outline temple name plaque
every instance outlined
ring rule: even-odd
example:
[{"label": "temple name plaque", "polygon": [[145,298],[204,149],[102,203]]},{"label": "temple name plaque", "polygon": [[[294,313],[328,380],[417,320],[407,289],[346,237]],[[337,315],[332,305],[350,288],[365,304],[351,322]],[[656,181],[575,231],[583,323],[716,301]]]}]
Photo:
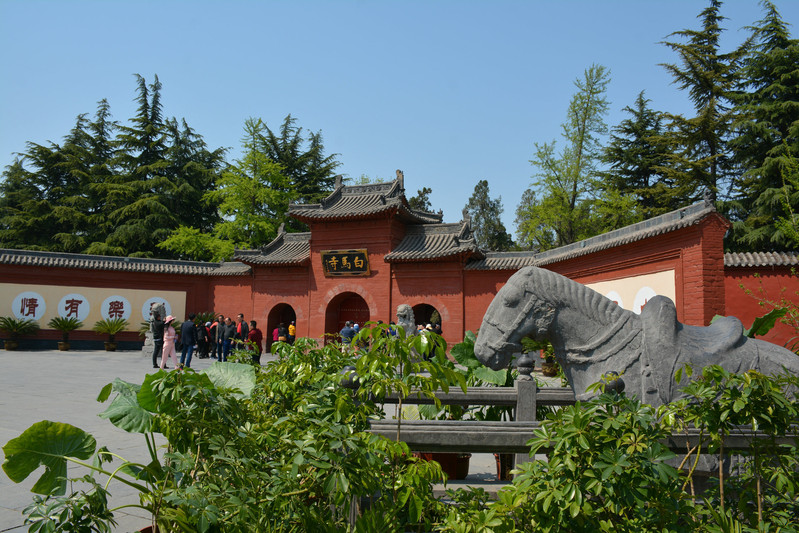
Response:
[{"label": "temple name plaque", "polygon": [[365,277],[370,275],[370,271],[367,250],[363,249],[356,249],[354,250],[335,250],[321,251],[321,258],[324,273],[326,277]]}]

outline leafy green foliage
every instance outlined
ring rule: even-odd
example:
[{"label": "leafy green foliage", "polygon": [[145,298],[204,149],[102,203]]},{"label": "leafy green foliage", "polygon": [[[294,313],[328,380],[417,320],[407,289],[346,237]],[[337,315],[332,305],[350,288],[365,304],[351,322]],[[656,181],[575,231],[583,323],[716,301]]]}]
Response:
[{"label": "leafy green foliage", "polygon": [[[794,447],[776,447],[776,439],[790,431],[797,418],[797,402],[783,391],[799,387],[797,376],[770,378],[752,371],[738,376],[710,366],[684,389],[687,399],[656,409],[614,392],[552,412],[530,441],[531,455],[548,453],[549,461],[537,460],[521,465],[512,485],[500,491],[499,500],[491,503],[483,491],[451,492],[452,505],[445,506],[433,497],[431,485],[444,479],[438,464],[415,459],[405,444],[368,433],[370,420],[385,416],[379,398],[392,391],[405,395],[416,389],[429,396],[438,388],[467,385],[463,373],[456,372],[435,336],[393,337],[385,326],[363,328],[352,345],[329,344],[320,348],[309,338],[276,345],[278,359],[263,366],[216,362],[208,371],[156,372],[139,385],[117,380],[103,388],[97,400],[112,401],[102,416],[124,430],[143,435],[150,457],[146,463],[128,462],[96,444],[90,435],[65,423],[39,422],[5,445],[4,471],[17,483],[45,464],[46,470],[34,487],[49,497],[36,499],[26,512],[35,531],[107,531],[113,524],[113,515],[97,477],[125,484],[141,492],[141,507],[152,514],[154,523],[163,531],[495,531],[772,531],[794,531],[799,515],[799,454]],[[768,437],[751,443],[751,452],[733,477],[725,476],[723,490],[702,502],[686,492],[692,459],[699,451],[722,454],[721,437],[748,423]],[[700,428],[707,441],[688,453],[688,477],[665,462],[674,456],[661,441],[690,423]],[[78,489],[65,495],[67,461],[89,468],[91,475],[69,481]],[[467,368],[478,369],[468,352],[473,336],[452,349]],[[357,388],[342,386],[345,367],[355,367]],[[360,512],[350,524],[350,503],[360,503]],[[163,434],[168,444],[158,448],[155,434]],[[693,373],[684,368],[676,378]]]},{"label": "leafy green foliage", "polygon": [[556,152],[556,142],[535,144],[535,154],[531,162],[538,170],[533,186],[524,193],[516,212],[517,241],[521,247],[544,250],[572,243],[639,220],[635,207],[635,198],[621,194],[614,188],[603,194],[599,186],[598,166],[601,160],[601,137],[607,132],[604,118],[609,106],[605,93],[610,79],[608,70],[600,65],[593,65],[585,71],[583,78],[575,80],[577,91],[570,102],[566,120],[562,125],[563,148]]},{"label": "leafy green foliage", "polygon": [[556,410],[542,425],[530,442],[532,455],[547,450],[550,458],[548,462],[536,461],[522,464],[512,486],[502,491],[496,508],[517,531],[691,531],[690,518],[692,503],[681,490],[678,471],[664,462],[675,455],[658,442],[672,430],[661,418],[658,411],[635,400],[611,393],[601,395],[596,401]]},{"label": "leafy green foliage", "polygon": [[40,328],[38,322],[31,319],[19,319],[12,317],[5,316],[0,318],[0,331],[4,331],[8,334],[9,338],[13,340],[19,337],[32,335],[39,331]]},{"label": "leafy green foliage", "polygon": [[102,319],[96,322],[92,328],[92,330],[98,333],[109,335],[109,341],[114,342],[115,335],[127,329],[130,324],[126,319],[120,318],[111,318],[107,319]]},{"label": "leafy green foliage", "polygon": [[67,458],[88,459],[95,453],[96,441],[92,436],[76,427],[67,424],[48,421],[42,421],[33,425],[17,437],[9,441],[3,448],[5,459],[3,469],[10,479],[17,483],[25,479],[41,466],[45,466],[45,471],[34,485],[32,491],[39,494],[64,494],[66,490]]},{"label": "leafy green foliage", "polygon": [[602,160],[611,166],[608,170],[601,172],[602,180],[600,187],[605,190],[605,194],[629,194],[635,197],[638,211],[643,219],[651,218],[680,207],[686,203],[685,199],[676,198],[673,180],[667,175],[666,171],[672,151],[664,135],[666,131],[666,115],[649,107],[650,100],[645,98],[643,90],[637,97],[633,106],[622,109],[631,116],[612,129],[609,143],[602,152]]},{"label": "leafy green foliage", "polygon": [[[797,452],[795,447],[780,451],[775,439],[790,432],[799,416],[797,400],[786,395],[786,390],[798,390],[799,376],[784,375],[773,378],[753,370],[735,375],[714,364],[702,369],[700,374],[682,390],[688,398],[674,403],[675,412],[680,414],[682,421],[701,429],[706,438],[704,445],[711,451],[718,453],[720,466],[718,491],[714,498],[723,514],[729,499],[735,506],[735,517],[753,526],[761,524],[766,516],[776,525],[784,526],[797,523],[799,508],[795,496],[799,491],[799,476],[795,467],[797,463]],[[750,449],[739,469],[739,474],[731,484],[725,481],[721,466],[724,457],[723,438],[734,433],[743,424],[768,437],[751,442]],[[683,374],[679,371],[676,376],[679,382]],[[691,377],[692,370],[688,367],[685,372]]]},{"label": "leafy green foliage", "polygon": [[85,476],[79,480],[89,485],[91,489],[77,491],[67,496],[52,496],[46,499],[39,496],[34,496],[34,502],[23,511],[30,526],[28,530],[31,533],[58,533],[62,532],[77,533],[111,533],[117,524],[113,519],[113,514],[108,508],[108,492],[90,476]]},{"label": "leafy green foliage", "polygon": [[62,338],[63,342],[68,342],[70,332],[82,328],[84,325],[82,321],[75,317],[67,317],[55,316],[48,323],[48,327],[62,332]]},{"label": "leafy green foliage", "polygon": [[426,212],[432,212],[432,205],[428,195],[432,194],[432,189],[428,187],[423,187],[422,189],[418,190],[415,196],[408,198],[409,207],[414,210]]}]

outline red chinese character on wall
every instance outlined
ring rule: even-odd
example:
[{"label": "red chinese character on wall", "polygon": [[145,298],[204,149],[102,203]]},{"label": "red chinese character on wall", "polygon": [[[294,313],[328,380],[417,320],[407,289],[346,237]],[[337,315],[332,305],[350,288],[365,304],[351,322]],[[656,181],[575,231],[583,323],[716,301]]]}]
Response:
[{"label": "red chinese character on wall", "polygon": [[79,315],[79,307],[83,302],[83,300],[74,299],[66,300],[65,304],[66,318],[71,316],[78,317]]},{"label": "red chinese character on wall", "polygon": [[120,301],[109,301],[109,307],[108,314],[109,318],[122,318],[124,315],[124,302]]},{"label": "red chinese character on wall", "polygon": [[36,310],[39,304],[37,298],[21,298],[20,314],[23,316],[36,316]]}]

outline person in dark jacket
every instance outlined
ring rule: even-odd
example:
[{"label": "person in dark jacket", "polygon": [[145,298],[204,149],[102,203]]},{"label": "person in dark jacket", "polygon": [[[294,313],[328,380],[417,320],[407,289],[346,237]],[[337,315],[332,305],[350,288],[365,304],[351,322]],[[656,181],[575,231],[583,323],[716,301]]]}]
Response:
[{"label": "person in dark jacket", "polygon": [[181,335],[180,335],[182,347],[180,362],[181,369],[183,366],[190,368],[191,359],[197,344],[197,337],[196,326],[194,322],[196,315],[195,313],[190,313],[187,320],[181,325]]},{"label": "person in dark jacket", "polygon": [[164,323],[158,313],[153,313],[153,317],[151,325],[151,330],[153,334],[153,340],[154,348],[152,357],[153,363],[153,368],[159,368],[159,358],[161,357],[163,349],[164,327]]},{"label": "person in dark jacket", "polygon": [[239,346],[243,349],[244,348],[244,344],[248,339],[249,328],[247,322],[244,321],[244,316],[241,312],[237,316],[236,325],[235,323],[236,329],[234,339]]},{"label": "person in dark jacket", "polygon": [[206,324],[201,323],[197,325],[196,329],[197,335],[198,357],[202,359],[208,358],[209,346],[209,340],[210,336],[209,327],[211,322],[204,323]]},{"label": "person in dark jacket", "polygon": [[230,317],[225,317],[224,322],[221,326],[222,351],[220,361],[226,362],[238,327],[233,322]]},{"label": "person in dark jacket", "polygon": [[219,315],[215,318],[211,328],[212,333],[211,342],[213,345],[213,358],[221,361],[221,330],[224,324],[224,315]]}]

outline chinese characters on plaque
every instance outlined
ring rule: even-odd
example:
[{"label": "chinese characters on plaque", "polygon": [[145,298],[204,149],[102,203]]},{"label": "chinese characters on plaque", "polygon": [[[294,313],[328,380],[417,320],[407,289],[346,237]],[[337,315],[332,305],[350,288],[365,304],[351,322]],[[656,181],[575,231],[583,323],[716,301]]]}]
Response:
[{"label": "chinese characters on plaque", "polygon": [[360,276],[365,277],[370,275],[370,271],[367,250],[363,249],[359,250],[337,250],[321,251],[321,258],[325,276],[332,277]]}]

